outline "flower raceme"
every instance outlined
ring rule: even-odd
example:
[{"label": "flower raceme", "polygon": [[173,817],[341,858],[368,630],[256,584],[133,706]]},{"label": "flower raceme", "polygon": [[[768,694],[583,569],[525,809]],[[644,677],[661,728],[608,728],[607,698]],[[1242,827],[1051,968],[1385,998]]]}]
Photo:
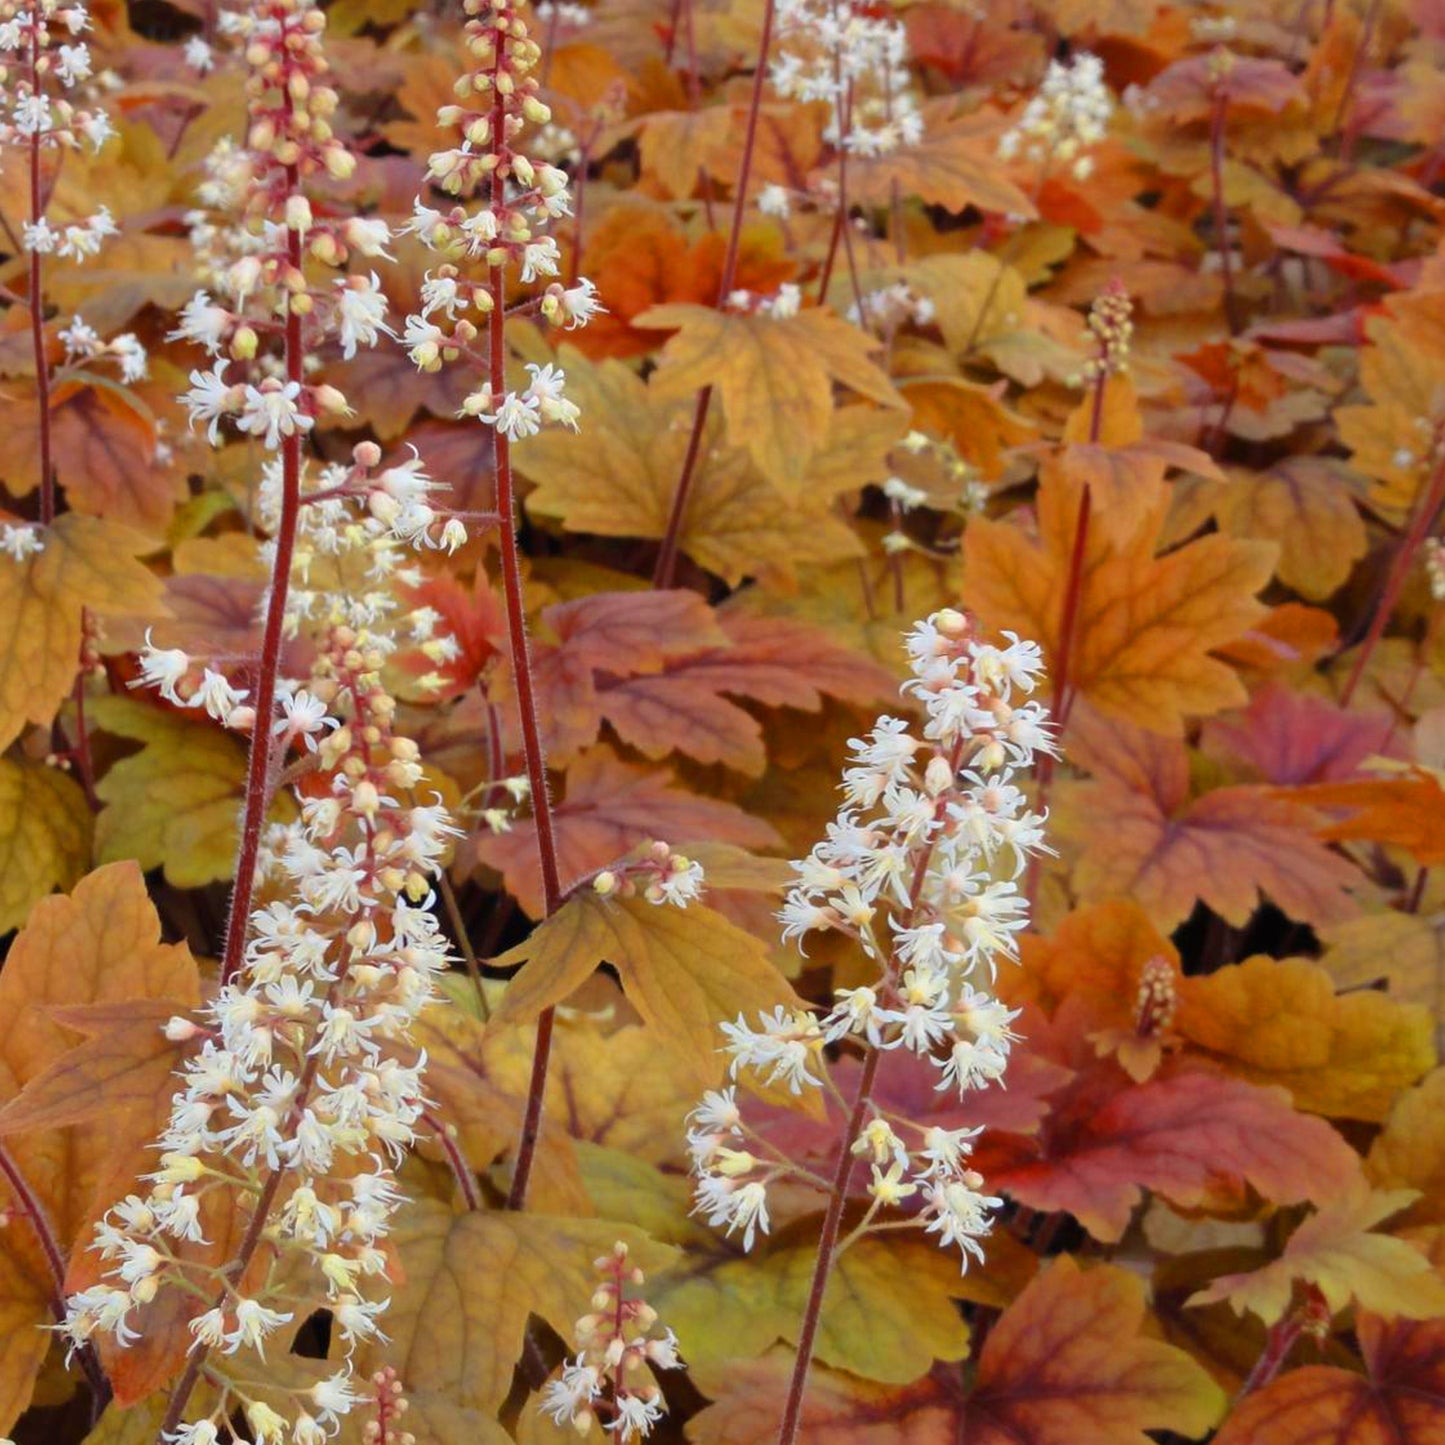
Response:
[{"label": "flower raceme", "polygon": [[598,1421],[623,1445],[635,1437],[647,1437],[666,1411],[660,1392],[648,1375],[655,1370],[681,1368],[676,1339],[670,1328],[659,1337],[653,1334],[657,1313],[635,1292],[645,1282],[642,1270],[628,1263],[628,1245],[619,1241],[610,1253],[593,1261],[600,1277],[590,1312],[575,1323],[579,1354],[564,1363],[560,1377],[547,1385],[539,1408],[558,1425],[569,1425],[580,1435],[587,1436]]},{"label": "flower raceme", "polygon": [[[511,270],[523,287],[540,283],[546,288],[525,307],[556,328],[572,329],[586,324],[601,308],[593,284],[584,277],[562,283],[558,243],[544,228],[571,211],[567,177],[557,166],[527,157],[516,145],[525,128],[547,126],[552,112],[538,97],[539,82],[533,74],[541,54],[523,19],[524,0],[466,0],[466,43],[473,66],[456,83],[457,102],[437,111],[438,125],[458,133],[458,145],[435,152],[428,163],[428,181],[455,202],[444,210],[418,196],[408,228],[441,262],[425,276],[419,311],[407,318],[402,341],[419,369],[430,372],[463,358],[487,372],[487,379],[466,397],[460,414],[481,420],[510,441],[522,440],[549,424],[578,429],[578,408],[565,398],[565,375],[555,364],[528,364],[529,383],[518,391],[504,386],[473,317],[484,322],[505,310],[505,276]],[[486,276],[475,280],[464,273],[468,261],[486,266]]]},{"label": "flower raceme", "polygon": [[[1027,924],[1028,902],[1017,886],[1031,856],[1046,851],[1043,815],[1033,812],[1016,780],[1038,754],[1055,752],[1047,712],[1030,697],[1042,669],[1039,648],[1008,633],[1005,647],[983,641],[965,616],[945,609],[913,627],[906,640],[912,672],[902,691],[923,707],[922,728],[904,718],[881,716],[867,737],[852,740],[840,811],[808,858],[793,864],[797,879],[780,914],[785,940],[830,930],[849,936],[878,969],[875,980],[840,992],[826,1014],[784,1010],[722,1025],[733,1079],[745,1074],[792,1093],[833,1088],[823,1056],[830,1045],[872,1056],[866,1079],[889,1052],[911,1052],[936,1070],[936,1090],[965,1094],[1004,1077],[1016,1015],[986,991],[999,961],[1016,957],[1016,936]],[[978,1259],[996,1204],[967,1162],[977,1131],[918,1125],[873,1107],[865,1092],[844,1150],[871,1166],[865,1230],[884,1207],[905,1207],[920,1227]],[[745,1123],[734,1086],[707,1094],[688,1122],[697,1207],[713,1226],[741,1233],[745,1249],[769,1229],[768,1186],[782,1179],[809,1178]]]}]

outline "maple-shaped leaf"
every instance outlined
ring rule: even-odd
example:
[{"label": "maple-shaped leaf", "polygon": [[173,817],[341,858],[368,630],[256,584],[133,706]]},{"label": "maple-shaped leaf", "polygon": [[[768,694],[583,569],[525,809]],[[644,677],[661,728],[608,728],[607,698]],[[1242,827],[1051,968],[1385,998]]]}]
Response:
[{"label": "maple-shaped leaf", "polygon": [[1216,756],[1222,753],[1247,765],[1260,781],[1281,785],[1340,781],[1352,776],[1361,763],[1384,748],[1394,724],[1385,711],[1365,712],[1347,710],[1325,697],[1299,691],[1272,680],[1256,692],[1244,712],[1212,719],[1204,726],[1204,750]]},{"label": "maple-shaped leaf", "polygon": [[67,512],[43,531],[44,550],[22,562],[8,561],[0,570],[0,747],[8,746],[28,722],[48,725],[71,688],[79,664],[83,608],[104,616],[154,617],[163,612],[160,581],[135,559],[147,546],[136,533],[100,519]]},{"label": "maple-shaped leaf", "polygon": [[[1439,1319],[1390,1321],[1362,1309],[1356,1319],[1356,1334],[1364,1372],[1327,1365],[1310,1365],[1282,1373],[1238,1403],[1214,1440],[1214,1445],[1432,1445],[1445,1436],[1445,1323]],[[1437,1232],[1431,1252],[1437,1271],[1445,1262],[1445,1249]]]},{"label": "maple-shaped leaf", "polygon": [[458,1214],[430,1199],[413,1199],[398,1217],[391,1237],[399,1252],[403,1281],[393,1288],[386,1318],[389,1342],[365,1345],[358,1351],[357,1368],[367,1374],[389,1363],[414,1390],[446,1400],[453,1407],[494,1417],[509,1393],[531,1314],[540,1315],[564,1340],[573,1341],[576,1319],[588,1313],[597,1278],[593,1261],[620,1240],[628,1244],[633,1262],[651,1275],[669,1262],[673,1253],[626,1224],[596,1220],[472,1211]]},{"label": "maple-shaped leaf", "polygon": [[1292,800],[1310,789],[1285,794],[1251,785],[1217,788],[1191,800],[1188,756],[1183,744],[1120,720],[1104,721],[1081,713],[1075,716],[1070,753],[1075,761],[1095,772],[1094,781],[1071,786],[1056,831],[1081,846],[1073,871],[1074,886],[1087,903],[1125,896],[1137,900],[1157,926],[1167,931],[1186,919],[1200,900],[1235,926],[1242,926],[1266,897],[1294,919],[1327,924],[1353,915],[1357,909],[1347,890],[1359,881],[1355,868],[1314,839],[1314,818]]},{"label": "maple-shaped leaf", "polygon": [[1445,1280],[1435,1273],[1427,1255],[1406,1240],[1375,1232],[1376,1227],[1419,1197],[1412,1190],[1371,1191],[1364,1180],[1354,1180],[1293,1231],[1279,1258],[1259,1270],[1222,1276],[1188,1300],[1192,1306],[1227,1300],[1239,1313],[1249,1310],[1271,1325],[1281,1319],[1291,1306],[1295,1282],[1306,1282],[1319,1290],[1332,1315],[1351,1303],[1384,1317],[1422,1319],[1445,1316]]},{"label": "maple-shaped leaf", "polygon": [[185,477],[156,461],[158,440],[155,420],[137,398],[120,387],[96,386],[81,388],[58,405],[53,414],[53,463],[69,504],[78,511],[136,528],[149,535],[161,536],[169,524],[178,501],[186,496]]},{"label": "maple-shaped leaf", "polygon": [[974,117],[950,120],[951,101],[924,107],[927,118],[919,139],[875,157],[860,155],[850,159],[849,180],[852,197],[885,206],[896,191],[957,213],[970,206],[986,212],[1031,217],[1038,213],[1032,200],[1007,178],[997,159],[997,141],[1002,127],[993,119]]},{"label": "maple-shaped leaf", "polygon": [[[763,478],[741,448],[721,446],[722,418],[711,415],[679,540],[681,551],[734,586],[747,577],[792,578],[798,567],[859,557],[863,548],[831,506],[838,493],[887,478],[887,450],[906,428],[906,419],[894,413],[850,406],[833,414],[828,442],[813,458],[814,472],[797,498],[789,499]],[[666,399],[619,361],[590,362],[567,346],[561,352],[570,394],[591,418],[585,437],[559,429],[546,429],[517,452],[517,466],[536,486],[525,502],[533,517],[559,519],[567,530],[607,537],[662,538],[686,451],[692,399]]]},{"label": "maple-shaped leaf", "polygon": [[639,899],[605,899],[587,889],[566,901],[556,913],[541,922],[527,939],[493,961],[497,967],[526,964],[509,985],[496,1018],[511,1024],[531,1022],[545,1009],[564,1001],[605,962],[616,969],[629,1000],[662,1042],[704,1082],[714,1083],[723,1073],[716,1026],[738,1013],[770,1012],[774,1005],[791,1003],[796,996],[769,959],[767,946],[701,903],[681,908],[653,905]]},{"label": "maple-shaped leaf", "polygon": [[1366,1176],[1378,1189],[1416,1189],[1420,1196],[1398,1223],[1405,1225],[1445,1224],[1445,1068],[1438,1068],[1416,1087],[1401,1094],[1395,1102],[1383,1129],[1370,1148],[1365,1165]]},{"label": "maple-shaped leaf", "polygon": [[[772,826],[730,804],[676,787],[670,772],[624,762],[606,747],[593,747],[567,768],[565,794],[553,809],[559,868],[565,885],[618,860],[639,843],[657,839],[680,846],[695,840],[735,843],[744,847],[768,847],[779,840]],[[534,829],[528,820],[521,820],[508,834],[479,836],[471,846],[477,860],[501,871],[509,891],[534,918],[544,911]]]},{"label": "maple-shaped leaf", "polygon": [[1358,1157],[1324,1121],[1293,1110],[1286,1090],[1261,1087],[1207,1070],[1164,1073],[1136,1086],[1114,1065],[1101,1062],[1055,1096],[1055,1107],[1037,1140],[992,1140],[979,1165],[991,1184],[1038,1210],[1066,1210],[1099,1239],[1118,1240],[1147,1188],[1184,1208],[1199,1207],[1221,1192],[1238,1195],[1247,1184],[1276,1203],[1324,1200],[1359,1171]]},{"label": "maple-shaped leaf", "polygon": [[561,644],[583,655],[591,669],[622,674],[646,674],[659,672],[673,659],[727,644],[727,638],[706,600],[688,589],[594,593],[543,609],[542,618]]},{"label": "maple-shaped leaf", "polygon": [[99,730],[144,744],[140,751],[111,764],[96,787],[104,806],[96,821],[96,846],[101,862],[135,858],[145,868],[163,867],[168,880],[177,887],[192,888],[232,876],[235,864],[239,815],[246,774],[245,746],[215,726],[126,697],[100,697],[87,706],[88,722]]},{"label": "maple-shaped leaf", "polygon": [[55,889],[67,890],[79,879],[89,861],[92,829],[90,811],[80,785],[59,770],[12,758],[0,758],[0,935],[22,924],[32,904]]},{"label": "maple-shaped leaf", "polygon": [[790,498],[800,495],[815,456],[824,449],[834,405],[834,382],[885,405],[902,408],[906,405],[882,370],[869,358],[879,344],[863,330],[823,309],[805,309],[790,317],[731,313],[697,305],[675,304],[653,307],[634,320],[639,326],[676,332],[663,346],[659,369],[652,383],[659,398],[691,397],[704,387],[715,387],[721,400],[728,439],[749,453],[765,477]]},{"label": "maple-shaped leaf", "polygon": [[[1243,635],[1266,611],[1254,598],[1269,579],[1277,550],[1272,545],[1208,535],[1156,557],[1166,497],[1149,504],[1127,542],[1120,542],[1091,527],[1086,538],[1071,674],[1077,693],[1114,716],[1131,718],[1158,732],[1180,734],[1186,715],[1207,715],[1248,700],[1234,671],[1208,654]],[[1082,483],[1060,472],[1042,481],[1038,501],[1039,535],[1034,539],[1014,523],[979,518],[970,523],[964,538],[964,600],[994,627],[1011,629],[1041,642],[1051,667],[1057,662],[1061,624]]]},{"label": "maple-shaped leaf", "polygon": [[1339,995],[1327,970],[1307,960],[1257,956],[1207,975],[1182,979],[1174,1028],[1190,1043],[1243,1077],[1289,1088],[1297,1107],[1332,1117],[1381,1121],[1400,1092],[1419,1080],[1434,1064],[1433,1019],[1427,1007],[1401,1003],[1370,989]]},{"label": "maple-shaped leaf", "polygon": [[[81,1243],[89,1222],[115,1200],[105,1185],[114,1179],[123,1193],[153,1157],[151,1146],[169,1110],[172,1086],[163,1083],[164,1099],[116,1096],[103,1116],[71,1110],[75,1123],[61,1123],[66,1111],[24,1119],[29,1106],[14,1102],[32,1086],[56,1095],[71,1056],[87,1049],[81,1031],[100,1017],[113,1024],[132,1007],[154,1018],[160,1000],[167,1014],[196,1006],[200,985],[194,961],[185,946],[161,944],[159,923],[138,866],[125,862],[101,868],[80,881],[71,894],[42,899],[15,940],[0,976],[0,1103],[15,1110],[27,1132],[6,1135],[5,1147],[41,1204],[65,1254]],[[53,1323],[50,1306],[54,1285],[27,1229],[6,1230],[0,1265],[0,1429],[7,1429],[29,1397],[44,1349],[34,1345],[41,1326]],[[19,1204],[0,1178],[0,1209]]]},{"label": "maple-shaped leaf", "polygon": [[1214,505],[1214,514],[1221,528],[1231,536],[1269,540],[1281,546],[1277,572],[1279,580],[1310,601],[1324,601],[1337,591],[1368,547],[1367,534],[1346,469],[1333,459],[1301,456],[1285,458],[1267,470],[1232,470]]},{"label": "maple-shaped leaf", "polygon": [[[960,1440],[982,1445],[1147,1445],[1149,1429],[1200,1437],[1218,1420],[1226,1405],[1222,1391],[1185,1351],[1151,1337],[1142,1283],[1128,1270],[1107,1264],[1084,1270],[1066,1256],[1055,1259],[1018,1297],[988,1333],[970,1387],[961,1386],[955,1374],[939,1370],[908,1386],[889,1388],[835,1371],[816,1369],[804,1400],[799,1439],[809,1445],[882,1445],[902,1439],[934,1445]],[[715,1402],[692,1419],[689,1435],[700,1445],[760,1445],[774,1437],[787,1379],[787,1361],[772,1359],[735,1368]]]},{"label": "maple-shaped leaf", "polygon": [[[655,760],[678,750],[703,763],[719,762],[748,774],[761,775],[767,762],[761,722],[726,695],[742,696],[770,706],[818,711],[826,694],[867,706],[896,692],[894,678],[877,664],[838,645],[821,630],[796,620],[755,618],[737,611],[716,616],[694,592],[598,594],[544,610],[543,616],[563,637],[558,648],[537,647],[535,671],[549,756],[560,762],[593,741],[604,718],[624,743]],[[647,644],[632,640],[639,627],[650,635]]]},{"label": "maple-shaped leaf", "polygon": [[1405,848],[1425,868],[1445,863],[1445,832],[1439,824],[1445,809],[1445,787],[1436,771],[1412,767],[1399,776],[1377,777],[1348,782],[1324,783],[1297,790],[1294,795],[1312,807],[1343,813],[1340,819],[1319,829],[1319,837],[1329,841],[1367,840]]}]

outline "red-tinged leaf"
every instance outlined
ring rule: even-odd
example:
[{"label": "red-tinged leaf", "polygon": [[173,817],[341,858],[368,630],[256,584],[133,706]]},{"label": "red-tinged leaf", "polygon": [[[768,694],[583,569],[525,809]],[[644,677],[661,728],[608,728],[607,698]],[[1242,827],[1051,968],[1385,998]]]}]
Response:
[{"label": "red-tinged leaf", "polygon": [[598,688],[597,706],[622,741],[651,759],[660,759],[677,750],[702,763],[720,763],[754,777],[762,774],[768,761],[760,723],[751,715],[709,689],[706,678],[696,677],[690,667],[667,674],[624,679]]},{"label": "red-tinged leaf", "polygon": [[406,656],[407,665],[419,674],[435,672],[446,681],[439,695],[445,697],[469,690],[505,655],[507,640],[505,613],[483,567],[478,567],[470,588],[450,574],[438,573],[407,593],[415,608],[433,608],[442,618],[438,631],[455,639],[460,650],[457,657],[437,663],[419,653]]},{"label": "red-tinged leaf", "polygon": [[[1147,1445],[1150,1429],[1199,1438],[1219,1419],[1226,1403],[1222,1391],[1185,1351],[1149,1337],[1143,1285],[1129,1270],[1107,1265],[1085,1270],[1063,1256],[1030,1282],[989,1333],[970,1389],[959,1384],[956,1372],[938,1371],[908,1386],[886,1388],[834,1371],[814,1370],[804,1402],[799,1439],[807,1445],[884,1445],[901,1440],[920,1445],[1092,1445]],[[761,1445],[775,1436],[788,1361],[776,1357],[730,1371],[721,1397],[694,1418],[689,1433],[698,1445]]]},{"label": "red-tinged leaf", "polygon": [[1247,1185],[1277,1204],[1321,1200],[1359,1172],[1359,1158],[1326,1122],[1294,1111],[1284,1089],[1263,1088],[1211,1072],[1197,1071],[1160,1076],[1133,1087],[1115,1065],[1101,1064],[1063,1091],[1037,1142],[1016,1149],[1011,1159],[979,1163],[990,1183],[1037,1210],[1067,1210],[1100,1240],[1120,1239],[1147,1188],[1183,1208],[1200,1207],[1221,1194],[1237,1196]]},{"label": "red-tinged leaf", "polygon": [[560,645],[582,656],[592,669],[628,676],[661,672],[671,660],[725,644],[727,640],[711,608],[696,592],[680,590],[596,593],[544,609],[542,617],[556,635]]},{"label": "red-tinged leaf", "polygon": [[130,526],[150,535],[162,536],[179,499],[186,495],[184,480],[156,461],[157,437],[154,420],[123,391],[89,386],[78,391],[55,410],[53,421],[54,464],[67,498],[74,509]]},{"label": "red-tinged leaf", "polygon": [[1146,94],[1151,115],[1177,122],[1191,122],[1209,118],[1218,93],[1224,93],[1231,111],[1251,111],[1257,114],[1277,114],[1290,104],[1303,102],[1306,96],[1300,82],[1281,61],[1251,58],[1230,54],[1228,68],[1221,69],[1212,53],[1196,55],[1167,67],[1148,87]]},{"label": "red-tinged leaf", "polygon": [[1204,746],[1211,754],[1233,757],[1246,765],[1263,782],[1286,786],[1341,781],[1351,776],[1365,759],[1383,749],[1394,727],[1387,713],[1348,711],[1327,698],[1296,691],[1273,681],[1257,692],[1244,712],[1210,720],[1204,728]]},{"label": "red-tinged leaf", "polygon": [[1312,923],[1335,923],[1357,912],[1348,890],[1359,882],[1355,869],[1313,838],[1313,819],[1287,795],[1254,785],[1220,788],[1190,801],[1188,757],[1183,745],[1118,720],[1103,724],[1079,716],[1073,732],[1073,759],[1093,768],[1098,778],[1073,789],[1057,831],[1083,845],[1072,874],[1080,896],[1089,903],[1122,896],[1136,899],[1160,929],[1173,929],[1202,901],[1235,926],[1242,926],[1266,898],[1292,917]]},{"label": "red-tinged leaf", "polygon": [[[567,771],[565,796],[554,808],[559,864],[564,886],[617,860],[637,844],[656,839],[682,846],[692,840],[736,843],[744,847],[769,847],[779,840],[771,825],[729,804],[695,794],[673,785],[671,772],[625,763],[603,746],[584,753]],[[524,819],[509,833],[481,838],[473,844],[477,860],[502,871],[507,887],[531,916],[541,916],[542,898],[533,827]]]}]

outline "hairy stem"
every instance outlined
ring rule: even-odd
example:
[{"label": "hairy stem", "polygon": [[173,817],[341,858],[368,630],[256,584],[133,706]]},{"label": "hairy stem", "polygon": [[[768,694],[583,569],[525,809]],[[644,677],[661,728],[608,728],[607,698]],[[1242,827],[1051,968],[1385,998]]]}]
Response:
[{"label": "hairy stem", "polygon": [[1223,282],[1225,318],[1231,335],[1238,335],[1241,329],[1233,273],[1233,260],[1229,237],[1229,221],[1224,189],[1225,128],[1229,96],[1221,84],[1215,91],[1210,130],[1210,167],[1215,237],[1219,252]]},{"label": "hairy stem", "polygon": [[[497,511],[501,519],[499,535],[510,658],[516,690],[525,768],[529,783],[546,915],[551,916],[561,904],[562,896],[553,819],[525,619],[525,600],[517,536],[518,519],[509,439],[500,428],[493,429]],[[555,1014],[548,1008],[539,1019],[528,1091],[514,1172],[507,1203],[509,1209],[520,1210],[525,1203],[540,1133]],[[493,396],[501,397],[506,392],[505,312],[505,275],[502,266],[491,267],[490,288],[493,306],[488,323],[489,380]],[[506,115],[501,74],[502,44],[495,45],[491,133],[497,146],[506,133]],[[491,203],[495,212],[504,210],[504,182],[499,169],[492,170]]]},{"label": "hairy stem", "polygon": [[[720,307],[734,288],[763,92],[767,75],[767,60],[771,43],[775,9],[774,0],[765,0],[762,28],[747,121],[742,158],[736,186],[731,226],[718,291],[717,303]],[[712,396],[712,386],[699,390],[688,446],[673,497],[653,576],[653,587],[666,588],[673,586],[679,552],[679,546]]]},{"label": "hairy stem", "polygon": [[[223,985],[232,980],[241,967],[252,902],[261,834],[270,800],[274,710],[283,639],[283,630],[300,501],[301,441],[299,431],[282,437],[282,501],[259,667],[240,843],[220,976]],[[302,384],[304,362],[300,313],[289,307],[285,325],[285,362],[288,381]],[[299,273],[302,260],[300,231],[287,229],[288,262]],[[294,166],[287,169],[288,195],[299,192],[299,173]]]},{"label": "hairy stem", "polygon": [[1264,1349],[1244,1383],[1236,1399],[1236,1403],[1253,1391],[1269,1383],[1278,1373],[1288,1355],[1302,1332],[1303,1326],[1301,1321],[1293,1315],[1289,1315],[1272,1325],[1268,1332]]}]

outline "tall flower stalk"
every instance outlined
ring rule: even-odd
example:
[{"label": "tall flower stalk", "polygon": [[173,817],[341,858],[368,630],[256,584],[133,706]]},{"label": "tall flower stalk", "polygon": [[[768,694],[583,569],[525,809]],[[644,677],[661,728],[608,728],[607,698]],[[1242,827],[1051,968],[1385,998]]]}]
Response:
[{"label": "tall flower stalk", "polygon": [[[599,308],[592,283],[581,277],[568,286],[550,279],[560,275],[560,248],[545,228],[570,211],[567,177],[558,167],[529,158],[517,145],[525,129],[547,125],[552,113],[538,96],[540,49],[528,33],[524,0],[464,0],[464,40],[471,67],[456,82],[457,103],[441,107],[437,122],[458,135],[458,143],[431,155],[426,178],[454,203],[443,211],[419,196],[410,228],[441,262],[423,283],[421,311],[407,319],[404,341],[415,364],[428,371],[462,360],[479,367],[484,379],[463,404],[463,412],[491,427],[508,640],[537,841],[545,911],[555,913],[563,896],[527,631],[511,447],[547,425],[579,426],[578,408],[565,397],[565,375],[555,364],[528,364],[526,386],[509,386],[506,329],[510,283],[546,288],[515,309],[536,314],[553,327],[581,327]],[[525,1204],[540,1128],[555,1016],[550,1008],[539,1019],[531,1079],[509,1199],[512,1208]],[[484,267],[480,280],[465,274],[474,262]]]},{"label": "tall flower stalk", "polygon": [[[780,1180],[811,1185],[827,1195],[819,1244],[780,1433],[780,1445],[794,1442],[829,1277],[841,1252],[874,1229],[914,1226],[979,1259],[997,1200],[984,1193],[984,1180],[968,1163],[978,1129],[946,1129],[904,1119],[873,1102],[879,1071],[893,1053],[911,1054],[937,1070],[936,1090],[966,1094],[1004,1076],[1016,1015],[985,990],[999,960],[1016,957],[1015,935],[1028,924],[1028,902],[1017,884],[1031,857],[1046,850],[1043,815],[1031,811],[1015,778],[1040,755],[1054,748],[1046,709],[1030,698],[1042,670],[1039,648],[1010,635],[1005,648],[988,644],[964,615],[944,610],[916,625],[906,638],[913,671],[903,690],[923,707],[923,728],[897,717],[881,716],[867,737],[853,740],[840,813],[807,859],[793,863],[797,878],[781,914],[784,940],[830,930],[850,936],[878,971],[874,982],[840,991],[827,1014],[784,1010],[723,1026],[734,1079],[744,1072],[778,1088],[828,1091],[843,1120],[831,1179],[824,1179],[784,1156],[746,1122],[734,1088],[708,1093],[689,1121],[697,1210],[750,1246],[770,1228],[768,1189]],[[841,1095],[821,1057],[829,1044],[861,1059],[852,1098]],[[869,1164],[868,1206],[846,1239],[840,1234],[853,1174],[860,1161]]]}]

